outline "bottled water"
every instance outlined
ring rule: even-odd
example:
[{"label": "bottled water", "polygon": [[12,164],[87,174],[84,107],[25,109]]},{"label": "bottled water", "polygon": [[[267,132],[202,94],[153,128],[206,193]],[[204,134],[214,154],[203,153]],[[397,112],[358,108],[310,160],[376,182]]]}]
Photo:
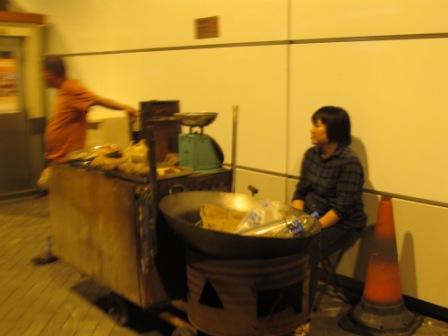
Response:
[{"label": "bottled water", "polygon": [[269,223],[258,225],[251,228],[247,229],[237,232],[238,234],[252,236],[283,237],[281,238],[297,237],[304,236],[306,233],[304,228],[299,217],[294,216],[290,216],[279,220],[273,221]]}]

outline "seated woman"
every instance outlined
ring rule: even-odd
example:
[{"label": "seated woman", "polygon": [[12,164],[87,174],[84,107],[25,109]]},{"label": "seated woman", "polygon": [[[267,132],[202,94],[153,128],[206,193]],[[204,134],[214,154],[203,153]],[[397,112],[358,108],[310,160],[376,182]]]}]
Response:
[{"label": "seated woman", "polygon": [[351,140],[351,125],[348,113],[341,107],[325,106],[318,109],[312,116],[311,141],[314,146],[306,151],[301,168],[300,177],[291,204],[295,208],[302,210],[309,214],[308,218],[312,226],[322,229],[315,245],[311,250],[310,257],[311,274],[310,281],[310,309],[312,308],[318,280],[317,266],[319,261],[340,249],[358,233],[366,225],[366,216],[363,209],[362,194],[362,189],[364,181],[363,169],[359,160],[349,147]]}]

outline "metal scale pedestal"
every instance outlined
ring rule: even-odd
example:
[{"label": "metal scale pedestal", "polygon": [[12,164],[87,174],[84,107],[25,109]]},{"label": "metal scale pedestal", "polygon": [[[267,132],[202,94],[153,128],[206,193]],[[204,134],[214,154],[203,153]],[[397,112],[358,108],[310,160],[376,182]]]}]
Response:
[{"label": "metal scale pedestal", "polygon": [[[180,123],[184,126],[190,127],[189,133],[185,134],[179,134],[178,142],[180,163],[181,166],[189,167],[196,171],[199,170],[205,170],[221,168],[224,158],[222,150],[215,140],[211,137],[203,133],[203,127],[204,127],[210,124],[216,119],[217,113],[211,112],[204,112],[202,113],[176,113],[174,116],[179,119]],[[199,133],[194,131],[195,126],[200,129]]]}]

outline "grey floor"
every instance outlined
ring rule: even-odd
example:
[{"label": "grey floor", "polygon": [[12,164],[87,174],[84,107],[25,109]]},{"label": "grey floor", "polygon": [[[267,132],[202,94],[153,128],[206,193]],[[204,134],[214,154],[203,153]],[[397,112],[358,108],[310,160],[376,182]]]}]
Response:
[{"label": "grey floor", "polygon": [[[104,298],[109,292],[91,279],[84,276],[71,266],[60,261],[49,265],[37,266],[31,262],[32,258],[44,251],[45,241],[50,229],[47,196],[11,202],[0,202],[0,336],[8,335],[19,336],[74,335],[78,336],[89,335],[101,336],[126,335],[171,335],[172,327],[148,312],[134,311],[129,327],[120,327],[105,311]],[[329,296],[324,296],[318,311],[312,314],[312,335],[325,336],[353,335],[337,327],[337,320],[350,308],[340,301]],[[414,335],[448,335],[448,324],[434,319],[425,318],[423,324]]]}]

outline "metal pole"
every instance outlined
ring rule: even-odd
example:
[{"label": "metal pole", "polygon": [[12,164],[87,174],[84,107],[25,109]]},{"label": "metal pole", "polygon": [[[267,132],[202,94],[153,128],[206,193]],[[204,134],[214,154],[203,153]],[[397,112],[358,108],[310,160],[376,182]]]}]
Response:
[{"label": "metal pole", "polygon": [[148,149],[149,181],[149,193],[145,195],[144,207],[148,207],[144,210],[147,215],[145,230],[147,239],[145,243],[146,244],[146,250],[148,263],[152,261],[158,249],[157,244],[156,224],[157,224],[158,203],[157,174],[156,170],[157,166],[156,161],[156,147],[154,131],[155,126],[147,124],[144,127],[145,138]]},{"label": "metal pole", "polygon": [[233,105],[232,110],[232,161],[231,165],[232,173],[232,179],[231,192],[235,192],[236,169],[236,165],[237,135],[237,126],[239,107],[238,105]]}]

